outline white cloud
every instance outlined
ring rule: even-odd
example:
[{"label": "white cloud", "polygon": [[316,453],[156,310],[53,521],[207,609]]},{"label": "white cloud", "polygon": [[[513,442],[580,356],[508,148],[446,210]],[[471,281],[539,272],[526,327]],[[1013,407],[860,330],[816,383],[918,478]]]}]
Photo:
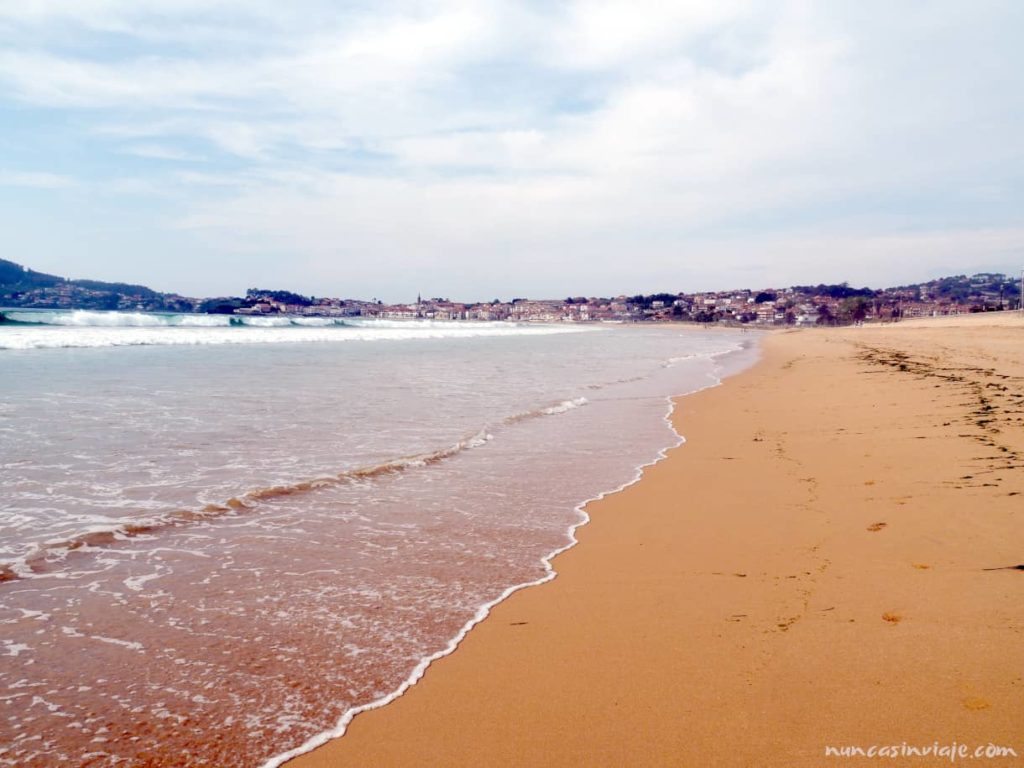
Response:
[{"label": "white cloud", "polygon": [[570,3],[551,27],[550,56],[560,63],[583,69],[604,69],[627,66],[650,58],[678,54],[680,47],[703,35],[743,21],[755,11],[755,4],[744,0],[723,0],[719,2],[643,0],[609,0],[598,2],[591,0],[577,0]]},{"label": "white cloud", "polygon": [[198,162],[206,159],[201,155],[181,150],[174,147],[157,144],[139,144],[126,147],[124,151],[129,154],[140,157],[159,160],[193,162]]},{"label": "white cloud", "polygon": [[245,94],[251,99],[261,93],[261,67],[245,67],[242,62],[202,62],[190,60],[169,60],[157,57],[146,57],[129,62],[100,63],[42,53],[7,51],[0,54],[0,75],[21,100],[48,107],[115,108],[137,110],[143,108],[197,110],[231,98],[231,94]]},{"label": "white cloud", "polygon": [[[1007,254],[991,244],[1018,232],[1024,98],[1014,79],[1024,61],[1016,51],[1012,6],[936,2],[927,11],[891,4],[679,0],[670,3],[581,0],[552,6],[489,1],[391,3],[385,8],[312,1],[296,4],[151,0],[40,0],[0,7],[0,95],[42,115],[69,114],[114,152],[165,160],[180,227],[211,252],[285,253],[325,279],[390,282],[405,268],[492,290],[495,279],[571,287],[582,275],[611,289],[617,280],[646,283],[705,272],[720,281],[742,277],[744,253],[761,253],[777,274],[813,281],[815,272],[896,274],[878,242],[920,265],[946,264],[954,242],[966,264]],[[205,158],[203,173],[174,166]],[[115,34],[120,54],[100,43]],[[826,261],[804,256],[828,248]]]},{"label": "white cloud", "polygon": [[6,171],[0,169],[0,186],[32,188],[39,189],[63,189],[75,186],[77,183],[75,179],[64,175],[45,172]]}]

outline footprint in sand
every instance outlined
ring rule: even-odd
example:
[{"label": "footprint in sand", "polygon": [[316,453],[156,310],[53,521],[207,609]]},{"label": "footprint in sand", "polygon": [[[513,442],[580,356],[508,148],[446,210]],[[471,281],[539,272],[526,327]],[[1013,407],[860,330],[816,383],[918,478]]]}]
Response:
[{"label": "footprint in sand", "polygon": [[991,704],[985,699],[978,697],[969,697],[964,699],[962,703],[964,708],[973,711],[978,711],[990,708]]},{"label": "footprint in sand", "polygon": [[887,522],[877,522],[867,527],[866,531],[867,530],[871,532],[877,532],[882,530],[887,527]]}]

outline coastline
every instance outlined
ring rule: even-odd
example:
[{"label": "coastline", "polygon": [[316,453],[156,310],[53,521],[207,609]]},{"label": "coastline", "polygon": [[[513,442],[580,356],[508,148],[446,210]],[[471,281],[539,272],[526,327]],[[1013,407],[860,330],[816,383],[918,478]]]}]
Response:
[{"label": "coastline", "polygon": [[[454,653],[473,629],[490,616],[494,609],[521,590],[542,585],[556,578],[558,573],[554,566],[554,560],[579,544],[578,530],[592,522],[588,510],[592,504],[625,490],[642,480],[647,469],[663,461],[671,451],[685,443],[685,438],[677,429],[674,417],[680,398],[722,385],[723,376],[731,376],[756,364],[760,350],[757,344],[744,341],[737,348],[709,355],[711,359],[735,356],[734,370],[727,371],[723,366],[716,369],[716,382],[680,395],[665,396],[666,409],[662,419],[675,436],[674,442],[660,449],[653,459],[635,467],[634,474],[628,481],[580,502],[574,508],[577,518],[566,530],[567,542],[541,558],[544,575],[532,581],[515,584],[507,588],[495,599],[481,606],[476,613],[442,649],[421,659],[403,683],[395,690],[380,698],[348,710],[332,729],[317,734],[299,746],[273,756],[262,764],[260,768],[277,768],[283,765],[295,765],[296,761],[343,737],[357,716],[387,706],[404,695],[423,678],[432,665]],[[755,355],[754,361],[743,361],[743,355]],[[665,323],[666,328],[674,327]]]},{"label": "coastline", "polygon": [[[1024,491],[1020,467],[1011,460],[995,484],[964,481],[989,470],[976,446],[993,441],[991,420],[967,432],[972,415],[962,388],[1001,383],[1022,373],[1011,335],[1022,328],[1014,318],[967,319],[929,329],[915,325],[784,333],[764,340],[762,362],[719,386],[675,400],[674,428],[689,441],[644,471],[642,480],[585,506],[592,523],[576,531],[581,546],[561,551],[543,589],[518,591],[496,606],[451,655],[434,663],[419,683],[389,705],[354,720],[345,736],[286,764],[290,766],[544,764],[752,764],[819,765],[826,745],[967,741],[1012,745],[1024,716],[1019,635],[1023,632],[1017,572],[980,569],[1015,565],[1024,557],[1013,535],[1013,494]],[[969,367],[958,382],[925,370],[943,357]],[[1000,435],[1001,455],[1018,455],[1020,435]],[[882,351],[869,360],[858,344]]]}]

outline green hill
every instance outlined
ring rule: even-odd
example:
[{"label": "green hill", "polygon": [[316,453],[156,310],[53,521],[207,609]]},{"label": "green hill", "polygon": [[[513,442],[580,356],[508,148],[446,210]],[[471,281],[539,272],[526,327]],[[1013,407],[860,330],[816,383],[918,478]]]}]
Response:
[{"label": "green hill", "polygon": [[195,311],[195,301],[183,297],[161,293],[142,285],[84,279],[73,280],[33,270],[8,260],[0,259],[0,306],[61,309],[136,310],[161,311]]},{"label": "green hill", "polygon": [[35,271],[11,261],[0,259],[0,292],[23,292],[35,289],[53,287],[65,283],[91,291],[112,293],[136,296],[153,297],[161,294],[145,286],[121,283],[112,283],[85,279],[77,280],[66,280],[65,278]]},{"label": "green hill", "polygon": [[51,287],[66,282],[64,278],[35,271],[10,261],[0,259],[0,292],[26,291],[38,288]]}]

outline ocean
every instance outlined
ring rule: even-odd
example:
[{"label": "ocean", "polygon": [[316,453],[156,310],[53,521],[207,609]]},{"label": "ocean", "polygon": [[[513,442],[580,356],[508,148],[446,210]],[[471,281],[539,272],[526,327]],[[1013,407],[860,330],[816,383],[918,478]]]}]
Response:
[{"label": "ocean", "polygon": [[711,386],[757,357],[752,333],[641,326],[263,318],[94,312],[4,310],[0,331],[0,574],[0,766],[206,765],[271,766],[342,731],[355,711],[396,696],[514,589],[551,578],[550,556],[572,544],[585,501],[624,487],[680,440],[668,421],[670,397]]}]

